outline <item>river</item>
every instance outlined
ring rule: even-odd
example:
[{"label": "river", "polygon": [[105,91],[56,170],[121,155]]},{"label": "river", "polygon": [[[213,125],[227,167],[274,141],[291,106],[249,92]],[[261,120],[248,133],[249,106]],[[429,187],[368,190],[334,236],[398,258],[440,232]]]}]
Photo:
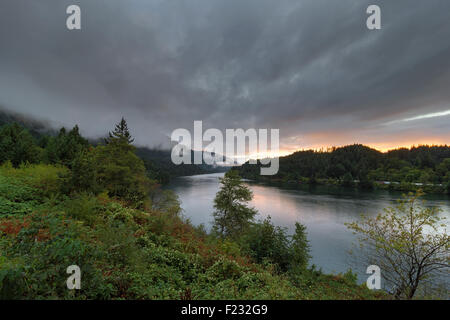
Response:
[{"label": "river", "polygon": [[[259,213],[256,219],[263,219],[270,215],[274,224],[278,226],[285,227],[290,235],[294,230],[296,221],[300,222],[306,226],[311,248],[311,263],[328,273],[344,273],[351,267],[358,275],[359,280],[362,281],[366,278],[365,271],[366,266],[355,264],[348,252],[352,249],[356,239],[352,232],[348,230],[344,223],[359,220],[362,213],[373,217],[385,207],[394,205],[396,201],[401,197],[401,193],[392,193],[385,191],[361,191],[337,187],[333,189],[320,187],[305,190],[287,189],[249,182],[245,182],[253,192],[254,197],[250,205],[256,208]],[[194,225],[204,224],[207,229],[211,228],[213,207],[213,200],[220,187],[219,179],[224,173],[218,173],[176,178],[168,187],[179,196],[185,217],[189,218]],[[441,215],[446,216],[450,221],[450,198],[444,195],[428,195],[427,200],[427,206],[439,206],[442,210]]]}]

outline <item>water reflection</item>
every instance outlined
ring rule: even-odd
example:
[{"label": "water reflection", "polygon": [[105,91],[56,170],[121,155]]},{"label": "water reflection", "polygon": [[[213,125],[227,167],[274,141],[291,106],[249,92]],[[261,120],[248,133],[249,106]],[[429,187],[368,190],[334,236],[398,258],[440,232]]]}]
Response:
[{"label": "water reflection", "polygon": [[[259,212],[258,219],[263,219],[270,215],[274,224],[286,228],[290,234],[294,231],[296,221],[298,221],[306,225],[311,246],[312,262],[326,272],[346,272],[350,267],[357,272],[361,279],[365,279],[365,266],[351,265],[348,254],[356,238],[346,227],[344,223],[359,219],[361,214],[374,215],[386,207],[392,205],[401,197],[401,193],[375,192],[364,192],[339,188],[332,189],[326,188],[317,188],[310,190],[292,190],[246,182],[255,195],[251,203]],[[177,193],[181,201],[185,216],[189,218],[195,225],[204,224],[208,230],[211,226],[213,207],[213,200],[219,188],[219,177],[223,176],[223,173],[178,178],[168,187]],[[450,217],[450,202],[448,197],[429,196],[427,206],[440,206],[443,210],[442,215]]]}]

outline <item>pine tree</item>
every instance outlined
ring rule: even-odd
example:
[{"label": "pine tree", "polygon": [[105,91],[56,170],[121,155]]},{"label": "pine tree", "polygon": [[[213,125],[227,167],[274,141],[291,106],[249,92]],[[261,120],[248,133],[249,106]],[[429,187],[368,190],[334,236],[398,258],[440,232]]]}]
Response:
[{"label": "pine tree", "polygon": [[109,132],[109,138],[106,139],[106,142],[109,143],[114,142],[112,141],[126,142],[126,144],[132,144],[134,141],[129,131],[128,126],[126,120],[122,117],[121,121],[117,124],[116,123],[115,129],[113,132]]},{"label": "pine tree", "polygon": [[40,153],[40,148],[37,147],[32,136],[27,130],[16,123],[5,125],[0,129],[0,164],[6,161],[10,161],[16,167],[23,163],[29,162],[30,163],[35,163],[39,161]]},{"label": "pine tree", "polygon": [[62,164],[70,168],[72,167],[72,163],[77,157],[81,153],[87,150],[89,143],[87,140],[80,135],[78,126],[76,124],[74,128],[67,133],[66,129],[64,127],[60,129],[58,136],[50,138],[47,143],[46,150],[46,158],[49,163],[57,163]]},{"label": "pine tree", "polygon": [[292,237],[291,244],[291,254],[290,265],[291,271],[295,271],[300,272],[306,269],[309,261],[311,257],[310,254],[310,247],[306,232],[306,227],[302,224],[295,222],[295,232]]},{"label": "pine tree", "polygon": [[97,165],[97,176],[99,184],[102,188],[108,191],[109,196],[122,199],[133,205],[140,206],[144,206],[149,200],[149,192],[152,186],[152,182],[148,179],[144,163],[135,153],[135,147],[131,144],[133,141],[126,122],[124,117],[116,126],[114,131],[109,133],[109,138],[106,139],[106,145],[96,146],[95,153],[95,162]]}]

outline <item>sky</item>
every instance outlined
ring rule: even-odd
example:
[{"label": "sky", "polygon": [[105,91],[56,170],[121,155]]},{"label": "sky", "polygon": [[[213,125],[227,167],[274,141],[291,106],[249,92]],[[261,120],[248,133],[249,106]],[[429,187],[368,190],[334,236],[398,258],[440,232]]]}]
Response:
[{"label": "sky", "polygon": [[[203,120],[203,128],[280,129],[280,146],[282,155],[299,149],[320,148],[357,143],[365,144],[381,150],[421,144],[450,144],[450,1],[446,0],[185,0],[39,0],[0,0],[0,107],[49,121],[54,126],[71,126],[78,124],[83,134],[90,137],[104,136],[123,115],[128,122],[137,144],[153,147],[168,147],[170,133],[179,127],[192,130],[194,120]],[[81,7],[81,30],[66,30],[66,7],[75,3]],[[381,7],[381,30],[367,30],[367,6],[375,4]]]}]

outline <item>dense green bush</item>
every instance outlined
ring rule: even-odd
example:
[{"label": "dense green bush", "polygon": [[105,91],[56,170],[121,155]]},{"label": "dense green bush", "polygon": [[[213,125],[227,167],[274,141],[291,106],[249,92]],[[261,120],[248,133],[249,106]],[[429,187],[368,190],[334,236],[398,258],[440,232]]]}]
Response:
[{"label": "dense green bush", "polygon": [[256,263],[270,263],[275,264],[283,271],[287,271],[290,263],[290,255],[289,240],[285,229],[273,225],[269,216],[268,218],[261,222],[252,224],[247,233],[241,239],[243,250],[250,255]]},{"label": "dense green bush", "polygon": [[[71,172],[65,167],[40,164],[32,164],[22,165],[17,168],[12,167],[7,162],[0,167],[0,176],[7,177],[11,183],[15,185],[15,186],[20,185],[19,189],[13,192],[25,192],[23,188],[30,190],[30,196],[41,199],[60,193],[65,189],[66,180],[65,179]],[[0,187],[1,190],[4,187]]]},{"label": "dense green bush", "polygon": [[[10,245],[2,247],[7,260],[16,259],[22,262],[22,267],[9,268],[3,283],[16,283],[16,288],[9,288],[14,292],[21,292],[22,298],[45,299],[70,298],[105,298],[109,297],[111,290],[102,277],[101,271],[95,266],[96,262],[102,258],[102,254],[96,248],[80,239],[78,235],[82,233],[74,223],[57,213],[34,214],[27,221],[27,226],[22,228],[11,240]],[[69,265],[79,265],[83,276],[82,281],[83,285],[87,290],[76,292],[67,290],[66,285],[67,274],[66,270]],[[18,273],[13,270],[23,270],[19,281],[14,280]]]},{"label": "dense green bush", "polygon": [[288,236],[285,229],[273,225],[269,216],[264,221],[252,224],[247,233],[240,240],[243,250],[258,263],[268,263],[277,266],[278,270],[282,272],[290,271],[293,272],[302,272],[307,268],[309,259],[309,247],[306,235],[306,228],[302,225],[296,222],[296,229],[293,236]]}]

